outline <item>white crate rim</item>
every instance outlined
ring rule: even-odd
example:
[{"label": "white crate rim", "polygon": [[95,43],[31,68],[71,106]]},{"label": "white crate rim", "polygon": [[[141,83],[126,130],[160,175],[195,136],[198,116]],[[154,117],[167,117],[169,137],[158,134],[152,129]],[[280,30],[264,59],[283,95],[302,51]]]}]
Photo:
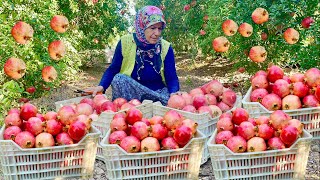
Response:
[{"label": "white crate rim", "polygon": [[[275,111],[271,111],[265,108],[261,103],[257,102],[251,102],[250,100],[250,96],[252,91],[252,87],[250,87],[242,100],[242,104],[249,105],[257,105],[261,107],[259,108],[262,108],[265,113],[271,113]],[[307,111],[318,110],[320,109],[320,106],[316,107],[308,108],[304,108],[289,110],[281,110],[287,113],[289,113],[293,112],[293,113],[298,111],[303,113],[303,112]],[[304,113],[307,114],[309,114],[309,112]]]},{"label": "white crate rim", "polygon": [[[94,136],[99,135],[99,137],[101,133],[100,132],[96,127],[92,125],[91,128],[90,133],[87,133],[79,142],[75,144],[65,145],[54,146],[50,147],[38,148],[22,148],[12,140],[2,140],[3,136],[1,137],[0,138],[0,143],[3,142],[11,142],[13,146],[14,146],[20,150],[23,151],[53,151],[55,149],[63,149],[67,147],[76,147],[83,142],[87,138],[90,136]],[[0,131],[0,135],[1,134],[4,132],[5,126],[3,126]]]},{"label": "white crate rim", "polygon": [[170,152],[174,152],[183,151],[193,142],[191,141],[200,140],[206,139],[205,135],[198,130],[196,135],[201,137],[194,137],[182,148],[167,150],[163,150],[151,152],[147,152],[129,153],[127,152],[123,149],[117,144],[112,144],[106,143],[104,142],[108,142],[108,138],[110,134],[110,129],[109,129],[102,141],[101,143],[100,141],[100,146],[103,148],[113,147],[117,147],[120,151],[126,155],[135,156],[139,156],[143,155],[148,156],[156,154],[165,154]]},{"label": "white crate rim", "polygon": [[231,151],[228,147],[223,144],[215,144],[214,138],[215,139],[217,133],[217,129],[216,129],[213,134],[210,138],[208,142],[207,143],[208,148],[211,147],[218,147],[222,148],[222,147],[226,149],[229,153],[235,156],[251,155],[268,154],[280,152],[284,152],[291,151],[294,147],[295,149],[296,144],[300,141],[305,140],[312,140],[312,136],[308,131],[304,130],[303,131],[303,137],[299,137],[289,148],[280,149],[276,150],[269,150],[257,152],[251,152],[235,153]]}]

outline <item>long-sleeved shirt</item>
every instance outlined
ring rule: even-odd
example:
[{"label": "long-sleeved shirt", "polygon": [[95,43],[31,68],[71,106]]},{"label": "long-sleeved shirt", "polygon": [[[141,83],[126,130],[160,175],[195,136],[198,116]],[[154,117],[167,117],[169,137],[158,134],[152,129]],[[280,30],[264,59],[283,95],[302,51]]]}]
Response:
[{"label": "long-sleeved shirt", "polygon": [[[144,68],[139,68],[136,61],[134,68],[132,72],[131,77],[138,82],[143,85],[154,91],[166,87],[168,88],[169,93],[173,93],[179,91],[179,82],[176,71],[175,62],[174,52],[171,46],[170,46],[167,54],[164,61],[164,74],[166,85],[163,83],[161,75],[154,70],[154,66],[147,62],[144,62]],[[100,81],[99,85],[103,86],[105,90],[109,87],[113,78],[116,74],[120,72],[121,67],[123,58],[122,54],[122,50],[121,41],[119,41],[116,47],[112,62],[111,64],[104,73]],[[139,70],[139,74],[140,78],[138,78],[138,68]]]}]

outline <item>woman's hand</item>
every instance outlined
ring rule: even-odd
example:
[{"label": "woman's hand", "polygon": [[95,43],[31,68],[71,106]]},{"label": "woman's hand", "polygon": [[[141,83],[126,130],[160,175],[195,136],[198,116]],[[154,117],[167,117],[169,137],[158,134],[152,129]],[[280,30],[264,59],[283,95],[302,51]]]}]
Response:
[{"label": "woman's hand", "polygon": [[97,86],[95,87],[91,87],[84,89],[85,92],[89,94],[93,94],[91,95],[94,96],[99,93],[102,93],[104,90],[105,89],[101,86]]}]

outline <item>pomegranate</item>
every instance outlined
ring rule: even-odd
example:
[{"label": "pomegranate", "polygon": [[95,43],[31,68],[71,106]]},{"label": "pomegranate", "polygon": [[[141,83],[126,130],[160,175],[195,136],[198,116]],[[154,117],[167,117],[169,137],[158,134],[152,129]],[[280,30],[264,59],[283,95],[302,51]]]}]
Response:
[{"label": "pomegranate", "polygon": [[315,107],[319,106],[319,102],[315,95],[309,95],[305,96],[302,100],[304,108],[305,107]]},{"label": "pomegranate", "polygon": [[50,147],[55,145],[55,142],[53,137],[52,134],[44,132],[41,133],[36,136],[36,140],[35,147],[38,148],[46,147]]},{"label": "pomegranate", "polygon": [[141,141],[141,152],[148,152],[159,151],[160,149],[160,145],[158,139],[157,139],[153,137],[147,137]]},{"label": "pomegranate", "polygon": [[186,105],[192,105],[193,99],[193,97],[189,94],[187,92],[183,92],[181,95],[181,96],[185,101]]},{"label": "pomegranate", "polygon": [[266,89],[268,87],[269,83],[266,76],[264,75],[256,75],[258,76],[254,76],[251,81],[251,85],[253,90],[260,88]]},{"label": "pomegranate", "polygon": [[309,90],[309,87],[302,82],[296,82],[291,85],[292,92],[290,93],[299,97],[299,98],[303,98],[304,97],[308,94]]},{"label": "pomegranate", "polygon": [[223,91],[223,85],[217,80],[213,80],[209,82],[205,88],[206,95],[207,94],[212,94],[216,96],[217,97],[222,95]]},{"label": "pomegranate", "polygon": [[302,122],[296,119],[292,119],[288,121],[288,125],[295,127],[298,129],[299,134],[302,134],[303,132],[303,124],[301,123]]},{"label": "pomegranate", "polygon": [[212,111],[210,107],[206,105],[204,106],[202,106],[198,108],[198,113],[200,114],[204,113],[208,113],[210,116],[211,118],[212,116]]},{"label": "pomegranate", "polygon": [[226,104],[225,103],[221,101],[221,103],[220,101],[217,105],[223,113],[224,112],[225,112],[231,109],[231,107]]},{"label": "pomegranate", "polygon": [[257,102],[261,103],[263,98],[268,94],[269,94],[267,90],[263,88],[260,88],[253,90],[250,95],[250,101],[253,102]]},{"label": "pomegranate", "polygon": [[198,124],[199,123],[197,123],[193,120],[189,119],[185,119],[182,121],[182,125],[186,126],[190,128],[191,128],[193,136],[195,133],[196,135]]},{"label": "pomegranate", "polygon": [[236,108],[232,113],[232,122],[237,125],[239,125],[243,122],[248,120],[249,116],[248,112],[245,109],[241,108]]},{"label": "pomegranate", "polygon": [[167,128],[165,127],[161,124],[154,124],[156,125],[152,125],[151,128],[150,135],[155,138],[159,140],[161,140],[165,138],[167,136],[168,132]]},{"label": "pomegranate", "polygon": [[237,97],[235,92],[231,90],[226,90],[228,91],[224,91],[221,97],[222,102],[223,102],[229,106],[231,107],[235,104]]},{"label": "pomegranate", "polygon": [[270,116],[270,123],[273,128],[275,128],[275,130],[279,130],[283,128],[283,127],[287,125],[288,121],[292,118],[290,116],[283,111],[281,110],[277,110],[273,112]]},{"label": "pomegranate", "polygon": [[288,95],[282,99],[282,109],[284,110],[288,110],[297,109],[301,108],[301,102],[299,97],[295,95]]},{"label": "pomegranate", "polygon": [[184,118],[181,114],[173,110],[170,110],[164,114],[163,118],[163,122],[168,129],[168,130],[175,129],[181,125]]},{"label": "pomegranate", "polygon": [[285,144],[283,143],[279,137],[273,137],[269,139],[267,143],[269,148],[270,149],[272,150],[283,149],[285,148]]},{"label": "pomegranate", "polygon": [[229,139],[234,136],[232,132],[230,131],[222,131],[220,132],[216,135],[215,140],[216,144],[222,144],[226,145]]},{"label": "pomegranate", "polygon": [[79,141],[86,135],[87,131],[85,123],[84,123],[80,121],[76,121],[72,123],[71,124],[68,130],[68,133],[71,138],[76,141]]},{"label": "pomegranate", "polygon": [[167,106],[172,108],[179,109],[183,109],[185,107],[186,103],[183,97],[179,95],[174,94],[176,95],[171,95],[168,101],[168,105]]},{"label": "pomegranate", "polygon": [[283,78],[284,74],[283,70],[278,66],[274,65],[271,65],[267,70],[267,78],[269,82],[274,83],[276,80],[281,79]]},{"label": "pomegranate", "polygon": [[227,118],[221,118],[223,119],[219,119],[217,122],[217,126],[218,132],[223,131],[232,131],[234,127],[234,124],[233,124],[231,119]]},{"label": "pomegranate", "polygon": [[44,124],[46,124],[45,131],[53,135],[54,136],[58,134],[62,131],[62,124],[56,120],[55,119],[51,119],[49,120]]},{"label": "pomegranate", "polygon": [[161,141],[161,143],[162,149],[167,150],[174,149],[178,149],[179,147],[178,143],[175,141],[173,137],[167,137],[165,138]]},{"label": "pomegranate", "polygon": [[255,126],[258,124],[256,123],[254,118],[250,118],[249,116],[248,121],[249,122],[251,123]]},{"label": "pomegranate", "polygon": [[134,105],[135,106],[141,105],[142,103],[137,99],[131,99],[129,102],[129,103]]},{"label": "pomegranate", "polygon": [[242,136],[244,139],[248,140],[252,138],[254,135],[255,137],[255,128],[253,124],[249,122],[245,121],[241,123],[238,128],[238,135]]},{"label": "pomegranate", "polygon": [[262,99],[261,103],[265,108],[271,111],[279,110],[282,106],[282,102],[281,98],[277,95],[273,93],[267,95]]},{"label": "pomegranate", "polygon": [[153,116],[152,119],[151,117],[149,121],[151,125],[160,124],[162,124],[163,120],[163,117],[161,116]]},{"label": "pomegranate", "polygon": [[110,134],[109,139],[109,143],[112,144],[120,144],[123,138],[127,137],[127,136],[126,132],[122,131],[114,131],[114,132]]},{"label": "pomegranate", "polygon": [[14,141],[18,133],[19,134],[21,132],[22,132],[21,128],[17,126],[11,126],[9,127],[4,130],[3,136],[4,140],[12,140]]},{"label": "pomegranate", "polygon": [[120,110],[131,109],[129,108],[136,107],[134,105],[128,102],[129,103],[125,103],[121,106]]},{"label": "pomegranate", "polygon": [[227,119],[228,117],[231,121],[232,117],[232,113],[228,112],[225,112],[224,114],[223,112],[219,118],[219,120],[226,117]]},{"label": "pomegranate", "polygon": [[264,139],[265,140],[267,140],[273,137],[274,133],[274,129],[267,124],[262,124],[258,126],[258,136]]},{"label": "pomegranate", "polygon": [[22,105],[20,111],[20,117],[22,120],[26,120],[26,121],[31,117],[35,117],[37,115],[38,111],[37,107],[30,103],[26,103]]},{"label": "pomegranate", "polygon": [[90,105],[92,107],[94,107],[94,103],[93,99],[89,98],[85,98],[81,99],[79,103],[86,103]]},{"label": "pomegranate", "polygon": [[118,117],[120,118],[116,118],[111,121],[110,126],[111,132],[116,131],[126,131],[128,127],[128,126],[124,118]]},{"label": "pomegranate", "polygon": [[151,126],[151,124],[149,120],[150,119],[144,118],[143,119],[142,117],[141,122],[144,122],[147,126]]},{"label": "pomegranate", "polygon": [[196,109],[193,105],[187,105],[181,110],[193,113],[196,113],[197,110]]},{"label": "pomegranate", "polygon": [[136,137],[140,140],[144,139],[145,138],[149,135],[149,127],[144,123],[140,121],[134,123],[131,129],[131,135],[135,136]]},{"label": "pomegranate", "polygon": [[315,86],[320,85],[320,70],[316,68],[312,68],[308,69],[304,74],[306,83],[309,87],[317,87]]},{"label": "pomegranate", "polygon": [[319,102],[320,100],[320,86],[319,84],[316,88],[314,95],[315,95]]},{"label": "pomegranate", "polygon": [[205,94],[205,95],[207,102],[208,105],[216,105],[217,104],[217,100],[216,96],[215,96],[211,94]]},{"label": "pomegranate", "polygon": [[112,101],[106,101],[102,103],[100,107],[101,112],[117,112],[117,108],[113,103]]},{"label": "pomegranate", "polygon": [[35,136],[43,132],[44,130],[44,126],[46,125],[42,122],[40,118],[36,117],[31,117],[26,123],[26,130],[33,134]]},{"label": "pomegranate", "polygon": [[139,139],[138,139],[134,136],[128,136],[124,138],[123,138],[120,144],[120,147],[126,151],[126,152],[131,153],[135,153],[140,151],[141,144]]},{"label": "pomegranate", "polygon": [[277,79],[279,80],[276,80],[272,87],[272,92],[277,95],[281,98],[283,98],[289,94],[290,93],[289,84],[288,82],[282,79]]},{"label": "pomegranate", "polygon": [[258,124],[256,125],[269,124],[270,118],[267,116],[259,116],[259,117],[255,119],[255,122]]},{"label": "pomegranate", "polygon": [[44,116],[44,119],[47,120],[48,120],[52,119],[57,120],[57,113],[53,111],[51,111],[47,112]]},{"label": "pomegranate", "polygon": [[201,94],[199,95],[204,95],[205,94],[201,88],[199,88],[201,87],[190,90],[189,94],[193,97],[193,96],[197,95]]},{"label": "pomegranate", "polygon": [[299,133],[298,129],[295,127],[291,125],[286,125],[288,126],[285,126],[282,130],[280,134],[280,138],[282,142],[286,145],[291,145],[298,139]]},{"label": "pomegranate", "polygon": [[64,105],[66,106],[62,106],[58,111],[58,113],[57,111],[59,121],[64,125],[68,125],[72,123],[73,122],[76,115],[76,113],[74,109],[69,105]]},{"label": "pomegranate", "polygon": [[57,145],[65,145],[74,144],[73,140],[72,139],[69,135],[69,134],[65,132],[62,132],[56,136],[56,139]]},{"label": "pomegranate", "polygon": [[131,125],[132,125],[136,122],[141,120],[142,119],[142,115],[143,115],[141,111],[138,109],[134,107],[131,107],[126,113],[126,122]]},{"label": "pomegranate", "polygon": [[10,109],[7,113],[7,115],[14,113],[20,114],[20,110],[17,108],[14,108]]},{"label": "pomegranate", "polygon": [[181,126],[177,128],[176,129],[173,136],[174,139],[179,145],[183,146],[185,145],[191,140],[192,136],[192,132],[191,128],[188,127],[184,125]]},{"label": "pomegranate", "polygon": [[92,106],[87,103],[80,103],[76,105],[75,111],[77,115],[86,115],[88,116],[92,114],[94,110]]},{"label": "pomegranate", "polygon": [[21,147],[24,148],[33,148],[35,145],[35,139],[34,135],[27,131],[23,131],[21,132],[16,135],[15,142],[16,143]]},{"label": "pomegranate", "polygon": [[4,122],[6,126],[6,127],[13,126],[21,126],[22,124],[22,119],[21,119],[19,114],[15,113],[10,113],[12,114],[9,114],[5,117]]},{"label": "pomegranate", "polygon": [[120,98],[117,98],[113,100],[113,104],[115,105],[117,109],[120,109],[123,104],[127,103],[127,100],[123,98],[119,97]]},{"label": "pomegranate", "polygon": [[304,74],[300,73],[296,73],[290,76],[290,80],[292,83],[299,82],[304,82],[305,76],[304,78]]},{"label": "pomegranate", "polygon": [[88,130],[92,129],[91,128],[91,125],[92,119],[90,118],[86,115],[80,115],[76,117],[75,120],[76,121],[80,121],[84,123],[85,123],[87,131]]},{"label": "pomegranate", "polygon": [[212,114],[213,119],[214,118],[220,116],[222,113],[222,111],[218,106],[214,105],[209,105],[210,110],[211,108]]},{"label": "pomegranate", "polygon": [[198,108],[202,106],[206,106],[208,105],[207,103],[206,96],[201,94],[197,94],[193,96],[193,104],[192,104],[196,109],[200,109]]},{"label": "pomegranate", "polygon": [[230,138],[227,143],[227,147],[233,152],[238,153],[245,152],[247,147],[247,143],[245,139],[243,137],[239,136],[234,136]]},{"label": "pomegranate", "polygon": [[250,152],[256,152],[265,151],[267,148],[266,144],[264,139],[260,137],[254,137],[250,139],[249,139],[247,143],[247,151]]}]

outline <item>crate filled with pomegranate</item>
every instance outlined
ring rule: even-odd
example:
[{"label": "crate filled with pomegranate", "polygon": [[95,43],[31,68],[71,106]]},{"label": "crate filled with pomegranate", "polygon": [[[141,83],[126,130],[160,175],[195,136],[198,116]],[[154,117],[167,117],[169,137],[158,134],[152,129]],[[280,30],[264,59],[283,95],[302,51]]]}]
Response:
[{"label": "crate filled with pomegranate", "polygon": [[[146,107],[149,106],[151,107],[153,102],[149,100],[146,100],[142,102],[136,99],[133,99],[129,101],[123,98],[117,98],[113,101],[109,100],[105,95],[100,94],[93,97],[91,96],[84,96],[70,99],[62,101],[55,102],[57,112],[63,114],[83,114],[83,117],[89,117],[95,127],[101,132],[101,137],[100,135],[99,142],[100,142],[106,134],[109,129],[111,121],[116,114],[127,111],[131,107],[136,107],[142,111],[145,117],[150,117],[152,114],[152,109]],[[104,161],[102,150],[100,145],[98,143],[97,154],[97,158]]]},{"label": "crate filled with pomegranate", "polygon": [[[217,121],[221,114],[225,112],[229,112],[236,107],[241,107],[241,100],[242,96],[236,94],[233,90],[229,88],[225,88],[222,83],[217,80],[213,80],[200,87],[195,88],[187,92],[183,92],[180,94],[173,95],[169,98],[167,106],[164,106],[159,102],[154,103],[157,107],[155,112],[154,110],[154,114],[159,115],[164,115],[167,111],[171,110],[175,110],[180,113],[184,116],[197,122],[198,128],[208,139],[212,134],[215,130]],[[206,144],[205,146],[202,158],[202,164],[206,162],[209,158],[209,154]]]},{"label": "crate filled with pomegranate", "polygon": [[217,124],[217,128],[207,143],[209,151],[214,175],[216,179],[248,179],[252,178],[259,179],[304,179],[312,139],[312,135],[307,131],[303,129],[303,124],[298,120],[291,117],[281,109],[265,115],[253,118],[249,116],[249,112],[242,108],[237,108],[231,113],[222,114]]},{"label": "crate filled with pomegranate", "polygon": [[258,116],[278,110],[283,110],[292,117],[299,120],[304,124],[304,128],[312,135],[314,139],[320,139],[320,70],[316,68],[311,68],[304,73],[296,73],[289,75],[285,75],[283,70],[278,66],[272,65],[265,71],[261,70],[255,73],[255,74],[251,79],[251,86],[242,101],[243,107],[248,110],[251,116]]},{"label": "crate filled with pomegranate", "polygon": [[[120,113],[115,116],[112,121],[108,132],[100,144],[102,146],[108,177],[110,179],[138,179],[142,178],[159,179],[197,179],[198,177],[203,149],[205,142],[205,136],[197,128],[196,122],[185,117],[175,110],[171,110],[167,112],[162,116],[152,114],[152,118],[145,118],[142,112],[138,109],[134,107],[124,113]],[[150,110],[154,111],[157,106],[149,106]]]},{"label": "crate filled with pomegranate", "polygon": [[3,175],[5,179],[40,179],[71,178],[71,177],[87,179],[93,177],[94,164],[100,131],[90,124],[92,123],[87,119],[78,118],[69,114],[62,114],[52,111],[44,113],[39,112],[37,107],[30,103],[25,103],[20,107],[9,110],[4,120],[4,125],[0,131],[0,163],[2,167]]}]

